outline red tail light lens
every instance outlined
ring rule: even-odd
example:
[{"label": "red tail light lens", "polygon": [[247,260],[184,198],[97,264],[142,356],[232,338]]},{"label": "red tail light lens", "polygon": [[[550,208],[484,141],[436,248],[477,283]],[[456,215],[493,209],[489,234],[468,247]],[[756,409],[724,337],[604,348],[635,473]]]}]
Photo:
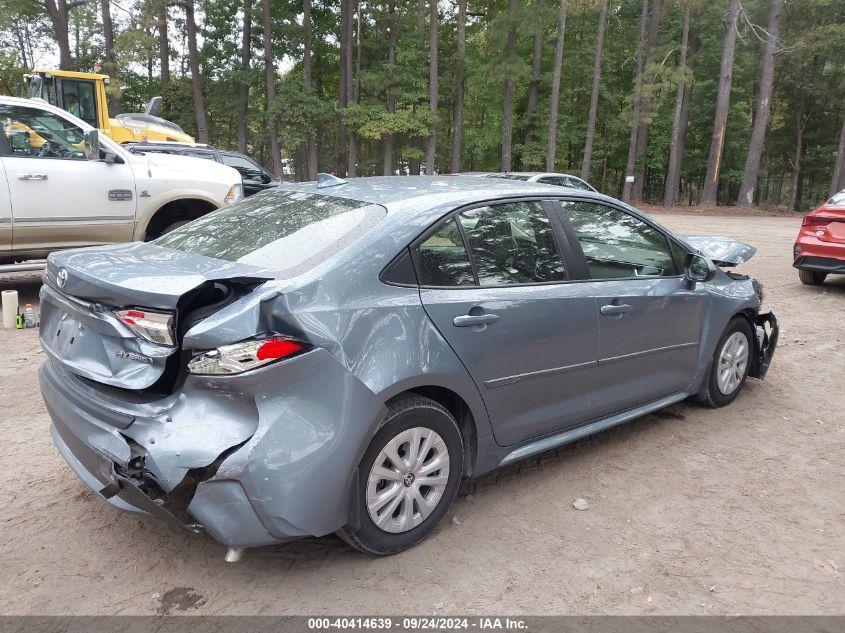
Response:
[{"label": "red tail light lens", "polygon": [[273,360],[287,357],[302,351],[303,345],[296,341],[285,339],[269,339],[262,344],[256,351],[256,356],[258,360]]},{"label": "red tail light lens", "polygon": [[238,374],[286,358],[293,356],[309,349],[309,345],[301,341],[285,337],[274,337],[267,339],[255,339],[221,347],[199,354],[190,360],[188,364],[188,369],[192,374],[207,375],[225,375]]}]

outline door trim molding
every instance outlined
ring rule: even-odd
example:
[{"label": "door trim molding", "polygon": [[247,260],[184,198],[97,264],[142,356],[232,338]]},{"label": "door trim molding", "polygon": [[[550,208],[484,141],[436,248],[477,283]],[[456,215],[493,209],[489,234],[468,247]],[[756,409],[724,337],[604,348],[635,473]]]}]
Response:
[{"label": "door trim molding", "polygon": [[134,220],[134,216],[124,215],[112,215],[108,216],[89,216],[85,217],[65,216],[37,217],[14,217],[15,223],[23,224],[25,223],[32,224],[36,223],[49,224],[56,222],[93,223],[104,221],[124,221],[129,222]]},{"label": "door trim molding", "polygon": [[574,370],[597,365],[597,361],[587,361],[585,362],[559,367],[546,369],[509,376],[484,381],[484,385],[488,388],[494,388],[536,378],[545,377]]},{"label": "door trim molding", "polygon": [[697,347],[699,344],[698,340],[693,342],[690,342],[638,351],[628,354],[599,359],[598,364],[601,365],[631,359],[648,355],[681,349],[692,347]]}]

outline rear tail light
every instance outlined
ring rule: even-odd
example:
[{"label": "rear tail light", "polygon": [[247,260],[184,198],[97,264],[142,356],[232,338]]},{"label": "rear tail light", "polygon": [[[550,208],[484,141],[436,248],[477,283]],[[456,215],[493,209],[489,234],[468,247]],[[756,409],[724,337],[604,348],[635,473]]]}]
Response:
[{"label": "rear tail light", "polygon": [[830,217],[811,215],[805,215],[802,221],[802,226],[807,227],[821,227],[825,226],[830,223],[836,221],[836,219]]},{"label": "rear tail light", "polygon": [[154,312],[143,309],[127,309],[115,311],[114,315],[135,334],[148,341],[162,345],[173,346],[175,342],[172,326],[173,322],[173,314]]},{"label": "rear tail light", "polygon": [[237,374],[300,354],[311,347],[306,343],[286,337],[275,337],[266,339],[255,339],[221,347],[199,354],[189,361],[188,368],[191,374],[208,375],[226,375]]}]

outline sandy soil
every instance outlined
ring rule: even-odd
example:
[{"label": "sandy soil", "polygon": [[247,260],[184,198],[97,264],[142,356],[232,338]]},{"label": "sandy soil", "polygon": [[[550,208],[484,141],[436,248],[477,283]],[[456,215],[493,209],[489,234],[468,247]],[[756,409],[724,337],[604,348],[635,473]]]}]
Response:
[{"label": "sandy soil", "polygon": [[[37,389],[36,370],[42,358],[34,331],[0,331],[0,561],[0,613],[57,614],[153,614],[157,613],[250,614],[354,613],[673,614],[845,614],[845,356],[845,277],[817,289],[801,285],[789,262],[799,219],[779,217],[696,217],[676,213],[659,219],[680,232],[737,236],[758,245],[760,252],[744,269],[761,279],[782,325],[782,343],[766,382],[751,381],[733,406],[715,411],[684,403],[468,485],[441,527],[422,546],[390,559],[372,559],[355,552],[333,537],[246,552],[240,564],[225,564],[223,549],[208,537],[172,533],[158,523],[117,512],[74,477],[50,443],[48,418]],[[0,288],[15,286],[31,297],[37,292],[38,275],[0,280]],[[589,500],[589,510],[578,512],[571,504],[579,496]]]}]

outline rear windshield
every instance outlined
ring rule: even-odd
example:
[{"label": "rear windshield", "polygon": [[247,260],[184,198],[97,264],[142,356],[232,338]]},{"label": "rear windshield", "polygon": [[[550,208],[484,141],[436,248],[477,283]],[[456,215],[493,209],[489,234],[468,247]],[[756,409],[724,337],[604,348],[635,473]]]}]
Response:
[{"label": "rear windshield", "polygon": [[292,276],[307,271],[346,247],[378,223],[387,213],[381,206],[359,201],[311,193],[283,191],[270,191],[247,199],[233,206],[213,212],[172,231],[154,241],[158,246],[271,269],[283,276]]},{"label": "rear windshield", "polygon": [[498,174],[490,174],[485,177],[492,178],[499,178],[504,179],[524,181],[528,181],[530,177],[529,175],[517,174],[507,174],[502,173]]},{"label": "rear windshield", "polygon": [[829,199],[827,202],[827,205],[832,206],[845,206],[845,191],[840,191]]}]

